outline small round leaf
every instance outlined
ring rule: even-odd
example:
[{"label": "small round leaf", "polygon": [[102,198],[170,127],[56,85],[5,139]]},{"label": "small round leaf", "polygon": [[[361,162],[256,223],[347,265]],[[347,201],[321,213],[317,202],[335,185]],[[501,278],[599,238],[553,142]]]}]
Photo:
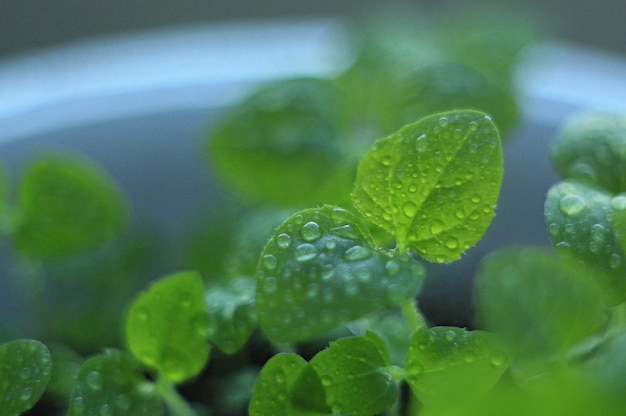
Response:
[{"label": "small round leaf", "polygon": [[132,304],[127,318],[126,327],[127,342],[130,350],[141,362],[157,370],[173,382],[182,382],[198,374],[208,362],[210,347],[207,340],[207,314],[204,296],[203,280],[196,272],[179,272],[165,277],[152,284],[150,288],[137,297]]}]

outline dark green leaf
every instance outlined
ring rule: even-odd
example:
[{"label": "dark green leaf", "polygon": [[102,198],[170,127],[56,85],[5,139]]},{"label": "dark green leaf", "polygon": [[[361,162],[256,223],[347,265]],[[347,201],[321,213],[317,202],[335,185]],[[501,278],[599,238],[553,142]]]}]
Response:
[{"label": "dark green leaf", "polygon": [[257,380],[253,396],[250,402],[249,415],[254,416],[284,415],[289,416],[315,416],[330,415],[331,411],[326,404],[324,391],[319,378],[306,361],[298,355],[289,353],[282,353],[274,356],[265,364]]},{"label": "dark green leaf", "polygon": [[305,210],[295,214],[278,227],[262,253],[257,274],[256,298],[259,323],[269,338],[277,342],[291,342],[308,339],[359,318],[384,306],[394,306],[418,293],[425,274],[423,266],[405,254],[373,248],[371,235],[357,217],[345,210],[330,206]]},{"label": "dark green leaf", "polygon": [[477,311],[480,322],[486,329],[494,332],[521,358],[553,358],[562,359],[573,346],[602,328],[606,324],[608,315],[604,302],[603,294],[594,281],[579,267],[560,258],[547,249],[533,248],[512,248],[491,254],[483,262],[476,277]]},{"label": "dark green leaf", "polygon": [[182,382],[198,374],[208,361],[210,349],[207,339],[208,333],[207,314],[204,296],[203,280],[196,272],[179,272],[165,277],[151,285],[147,291],[140,294],[131,305],[126,324],[126,333],[129,350],[144,364],[157,370],[173,382]]},{"label": "dark green leaf", "polygon": [[0,415],[17,415],[30,409],[40,398],[44,392],[51,376],[51,364],[50,353],[47,347],[39,341],[31,340],[16,340],[0,345]]},{"label": "dark green leaf", "polygon": [[20,185],[19,192],[18,207],[20,218],[14,237],[17,249],[23,254],[33,258],[55,258],[94,248],[117,236],[126,223],[127,209],[124,199],[119,189],[108,175],[90,162],[77,158],[55,156],[38,159],[27,171]]},{"label": "dark green leaf", "polygon": [[379,140],[361,162],[358,168],[356,186],[352,194],[354,204],[369,219],[395,236],[401,249],[411,248],[428,260],[446,262],[455,260],[480,239],[492,220],[502,178],[502,156],[498,132],[489,117],[480,112],[467,110],[432,115],[405,127],[389,137]]},{"label": "dark green leaf", "polygon": [[254,298],[255,294],[255,280],[246,278],[238,278],[223,284],[210,287],[206,290],[205,298],[208,314],[208,328],[209,340],[224,352],[231,355],[236,352],[246,343],[257,323]]},{"label": "dark green leaf", "polygon": [[109,350],[105,353],[89,358],[81,367],[70,400],[68,416],[112,416],[117,415],[156,416],[164,414],[162,402],[155,390],[154,385],[146,380],[141,374],[141,364],[129,354],[116,350]]},{"label": "dark green leaf", "polygon": [[303,206],[325,203],[343,203],[353,180],[353,166],[346,162],[346,156],[342,154],[338,138],[337,126],[341,103],[340,95],[330,81],[311,79],[298,79],[279,82],[260,90],[241,104],[232,109],[227,118],[220,123],[211,134],[209,148],[211,160],[220,176],[232,189],[247,200],[266,202],[283,206]]},{"label": "dark green leaf", "polygon": [[554,185],[548,192],[545,204],[545,217],[553,243],[558,251],[563,255],[572,256],[589,269],[588,271],[602,281],[609,291],[612,303],[619,303],[626,299],[626,262],[623,250],[616,238],[611,222],[611,214],[624,203],[620,196],[615,197],[603,190],[574,180],[567,180]]},{"label": "dark green leaf", "polygon": [[578,116],[565,125],[552,143],[551,152],[551,158],[556,169],[563,178],[573,178],[592,183],[611,193],[620,193],[626,191],[626,129],[626,116],[597,113]]},{"label": "dark green leaf", "polygon": [[345,338],[332,342],[328,348],[320,352],[313,357],[311,364],[320,377],[326,391],[327,401],[334,414],[348,414],[356,416],[370,416],[383,410],[395,402],[398,393],[396,384],[389,370],[389,358],[384,341],[371,332],[365,336]]},{"label": "dark green leaf", "polygon": [[454,327],[421,328],[412,336],[405,368],[407,381],[413,391],[423,404],[443,403],[453,398],[460,401],[487,392],[497,381],[507,368],[509,358],[490,333],[479,331],[470,331]]}]

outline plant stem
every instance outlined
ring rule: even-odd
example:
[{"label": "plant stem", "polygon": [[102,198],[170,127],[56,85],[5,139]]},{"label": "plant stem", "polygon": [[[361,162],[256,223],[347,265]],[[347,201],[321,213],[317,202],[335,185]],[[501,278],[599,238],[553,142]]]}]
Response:
[{"label": "plant stem", "polygon": [[401,305],[403,315],[409,326],[412,333],[426,326],[426,324],[421,314],[418,309],[416,300],[412,298],[405,300]]},{"label": "plant stem", "polygon": [[173,382],[161,375],[158,379],[156,386],[158,391],[165,402],[172,416],[197,416],[195,412],[192,408],[176,390]]}]

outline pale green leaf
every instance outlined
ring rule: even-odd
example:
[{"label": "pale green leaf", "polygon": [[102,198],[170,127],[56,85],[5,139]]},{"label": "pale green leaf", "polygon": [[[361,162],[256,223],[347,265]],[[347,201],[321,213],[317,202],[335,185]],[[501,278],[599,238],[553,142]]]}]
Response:
[{"label": "pale green leaf", "polygon": [[411,248],[426,259],[439,262],[449,262],[457,259],[481,238],[492,220],[502,178],[502,155],[498,132],[491,119],[483,113],[470,110],[460,110],[430,116],[404,127],[394,134],[378,141],[360,163],[357,173],[356,186],[352,194],[353,202],[362,214],[396,237],[398,245],[401,249]]},{"label": "pale green leaf", "polygon": [[131,305],[126,324],[126,333],[128,346],[133,355],[146,365],[157,370],[173,382],[181,382],[197,375],[208,361],[210,349],[207,338],[208,334],[207,318],[203,282],[200,276],[194,272],[180,272],[167,276],[152,284],[148,290],[140,294]]},{"label": "pale green leaf", "polygon": [[486,392],[494,385],[507,368],[510,359],[502,347],[491,334],[481,331],[470,331],[454,327],[421,328],[412,336],[405,368],[407,382],[420,401],[425,404],[435,404],[447,402],[453,397],[457,400],[467,399]]}]

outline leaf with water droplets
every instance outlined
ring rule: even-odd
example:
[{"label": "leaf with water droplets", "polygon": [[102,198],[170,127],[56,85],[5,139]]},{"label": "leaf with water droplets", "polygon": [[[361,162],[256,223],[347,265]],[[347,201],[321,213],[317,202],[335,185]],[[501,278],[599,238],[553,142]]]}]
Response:
[{"label": "leaf with water droplets", "polygon": [[47,347],[39,341],[31,340],[16,340],[0,345],[0,415],[17,415],[30,409],[40,398],[44,392],[51,376],[51,364],[50,353]]},{"label": "leaf with water droplets", "polygon": [[210,349],[207,339],[207,312],[205,303],[203,282],[199,274],[192,272],[179,272],[167,276],[152,284],[148,290],[142,293],[133,301],[127,318],[126,327],[127,343],[132,354],[146,365],[157,370],[173,382],[182,382],[198,374],[208,361]]},{"label": "leaf with water droplets", "polygon": [[612,303],[619,303],[626,299],[626,259],[622,248],[616,236],[612,223],[612,214],[626,206],[626,199],[619,195],[615,196],[599,188],[574,180],[565,180],[553,186],[548,192],[544,208],[546,221],[552,241],[559,253],[565,256],[572,256],[581,261],[583,265],[607,287]]},{"label": "leaf with water droplets", "polygon": [[268,337],[275,342],[292,342],[309,339],[336,328],[385,306],[394,306],[418,293],[425,274],[423,266],[406,254],[374,248],[370,233],[357,217],[344,209],[330,206],[308,209],[295,214],[278,227],[262,252],[257,271],[256,300],[259,323]]},{"label": "leaf with water droplets", "polygon": [[545,248],[511,248],[493,253],[484,259],[476,276],[476,310],[481,327],[493,332],[514,351],[519,359],[541,359],[565,356],[572,347],[600,329],[606,324],[608,316],[603,293],[598,284],[574,262],[563,259]]},{"label": "leaf with water droplets", "polygon": [[622,115],[598,113],[590,113],[577,116],[565,125],[551,144],[551,158],[555,168],[563,178],[572,178],[592,184],[612,193],[626,192],[626,153],[623,149],[626,145],[626,116]]},{"label": "leaf with water droplets", "polygon": [[57,258],[96,247],[110,240],[119,234],[126,222],[127,210],[124,199],[119,189],[108,175],[89,161],[66,157],[45,157],[38,160],[28,169],[20,185],[18,204],[20,220],[15,231],[14,240],[16,247],[22,254],[34,258]]},{"label": "leaf with water droplets", "polygon": [[316,354],[311,360],[311,364],[319,376],[326,391],[328,405],[331,407],[333,414],[348,414],[356,416],[368,416],[380,412],[395,402],[397,398],[397,386],[390,371],[389,357],[384,341],[373,333],[369,332],[364,336],[344,338],[331,342],[328,348]]},{"label": "leaf with water droplets", "polygon": [[246,343],[257,323],[254,298],[255,294],[255,281],[250,278],[236,278],[222,284],[210,287],[206,290],[205,297],[208,314],[206,323],[209,341],[215,344],[219,349],[227,354],[232,354],[236,352]]},{"label": "leaf with water droplets", "polygon": [[156,416],[164,414],[162,401],[156,392],[154,385],[143,377],[141,364],[131,355],[122,351],[110,349],[104,353],[92,357],[83,363],[80,369],[70,398],[68,416],[110,416],[119,415]]},{"label": "leaf with water droplets", "polygon": [[342,151],[338,137],[338,118],[341,114],[341,94],[331,81],[317,79],[293,79],[279,82],[261,89],[231,110],[230,114],[212,131],[208,146],[209,155],[221,178],[236,192],[246,199],[285,206],[298,207],[324,203],[343,203],[353,180],[353,166]]},{"label": "leaf with water droplets", "polygon": [[300,355],[289,353],[282,353],[274,356],[266,362],[258,377],[248,411],[250,416],[280,415],[291,416],[322,416],[331,414],[330,408],[326,404],[326,396],[319,377],[309,364]]},{"label": "leaf with water droplets", "polygon": [[470,331],[455,327],[435,327],[431,328],[423,328],[415,332],[411,338],[405,369],[405,377],[409,385],[420,401],[425,404],[436,404],[449,401],[451,396],[460,401],[487,392],[497,381],[508,367],[509,358],[502,347],[491,334],[481,331]]},{"label": "leaf with water droplets", "polygon": [[377,141],[358,167],[356,185],[352,195],[353,202],[362,214],[395,236],[399,247],[412,249],[428,260],[439,262],[449,262],[457,259],[481,238],[492,220],[502,178],[502,154],[498,132],[490,118],[484,114],[476,111],[466,110],[432,115],[400,129],[397,133]]}]

